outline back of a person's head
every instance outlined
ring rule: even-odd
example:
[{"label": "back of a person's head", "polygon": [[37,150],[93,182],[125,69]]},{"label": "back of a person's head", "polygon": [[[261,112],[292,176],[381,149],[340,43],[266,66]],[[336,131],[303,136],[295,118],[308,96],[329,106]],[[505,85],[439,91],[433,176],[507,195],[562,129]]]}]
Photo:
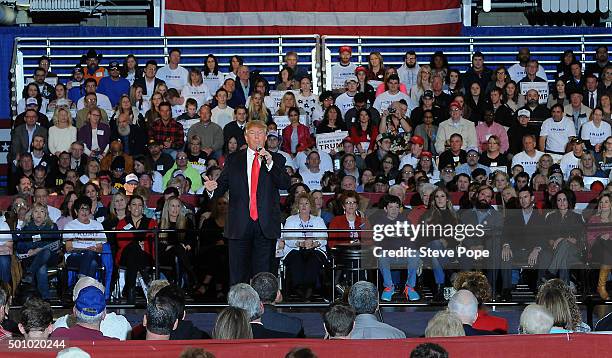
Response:
[{"label": "back of a person's head", "polygon": [[169,281],[164,279],[159,279],[161,280],[154,280],[150,282],[147,293],[147,303],[152,301],[153,299],[161,289],[169,285],[170,285]]},{"label": "back of a person's head", "polygon": [[267,304],[274,303],[277,297],[279,287],[277,277],[271,273],[267,272],[260,272],[254,276],[251,280],[251,284],[252,288],[256,291],[260,298],[263,304]]},{"label": "back of a person's head", "polygon": [[19,323],[20,328],[23,332],[28,333],[32,331],[44,332],[53,322],[53,313],[50,304],[39,298],[30,298],[25,303],[21,312]]},{"label": "back of a person's head", "polygon": [[472,325],[477,317],[478,306],[478,302],[476,298],[469,290],[461,289],[454,294],[450,299],[448,305],[448,310],[454,313],[461,319],[462,323]]},{"label": "back of a person's head", "polygon": [[285,358],[317,358],[317,355],[309,348],[305,348],[297,347],[289,351],[285,356]]},{"label": "back of a person's head", "polygon": [[488,301],[491,295],[491,288],[488,281],[486,277],[483,273],[475,271],[463,271],[458,274],[457,277],[453,283],[453,287],[457,290],[465,289],[473,293],[480,305],[481,304]]},{"label": "back of a person's head", "polygon": [[519,333],[524,334],[548,334],[553,326],[554,324],[554,317],[544,306],[537,304],[530,304],[525,308],[520,317]]},{"label": "back of a person's head", "polygon": [[164,287],[160,289],[156,296],[157,297],[167,297],[176,305],[176,309],[179,315],[179,320],[182,320],[184,315],[185,309],[185,294],[181,288],[174,284],[169,285]]},{"label": "back of a person's head", "polygon": [[348,300],[349,304],[355,311],[357,315],[362,314],[371,314],[375,313],[378,307],[378,292],[373,283],[365,281],[357,281],[350,289]]},{"label": "back of a person's head", "polygon": [[249,316],[249,320],[253,321],[261,317],[263,313],[263,308],[258,294],[250,285],[243,283],[238,283],[230,288],[228,295],[228,304],[233,307],[243,308]]},{"label": "back of a person's head", "polygon": [[435,314],[429,321],[425,330],[425,337],[446,337],[465,336],[465,332],[460,318],[454,313],[447,310],[443,310]]},{"label": "back of a person's head", "polygon": [[253,339],[252,330],[250,326],[248,313],[244,309],[230,306],[225,308],[218,314],[213,333],[213,339],[224,339],[228,340],[235,339]]},{"label": "back of a person's head", "polygon": [[215,355],[211,353],[206,351],[202,348],[191,347],[187,347],[179,356],[179,358],[215,358]]},{"label": "back of a person's head", "polygon": [[331,304],[327,312],[325,312],[323,316],[325,329],[331,338],[336,337],[347,337],[352,331],[356,314],[354,309],[349,306],[342,304]]},{"label": "back of a person's head", "polygon": [[169,335],[174,329],[178,319],[179,313],[176,308],[176,303],[171,301],[173,300],[168,297],[160,296],[156,296],[147,304],[146,317],[146,329],[150,332],[159,335]]},{"label": "back of a person's head", "polygon": [[441,346],[437,344],[433,343],[423,343],[414,348],[410,354],[410,358],[448,358],[449,356],[447,351]]},{"label": "back of a person's head", "polygon": [[566,298],[561,290],[555,287],[547,287],[539,292],[537,299],[537,304],[544,306],[552,315],[554,319],[554,327],[570,328],[572,322],[570,306]]}]

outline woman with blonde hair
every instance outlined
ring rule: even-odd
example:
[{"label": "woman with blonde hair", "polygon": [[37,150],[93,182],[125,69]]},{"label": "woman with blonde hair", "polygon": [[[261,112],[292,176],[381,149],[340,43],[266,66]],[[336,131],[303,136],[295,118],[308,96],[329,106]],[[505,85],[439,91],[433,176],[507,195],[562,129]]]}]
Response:
[{"label": "woman with blonde hair", "polygon": [[129,115],[130,120],[130,124],[136,125],[143,120],[141,120],[141,115],[138,109],[133,105],[129,95],[123,94],[120,98],[117,105],[114,110],[111,120],[116,122],[120,114],[125,113]]},{"label": "woman with blonde hair", "polygon": [[447,310],[443,310],[436,313],[429,321],[425,330],[425,337],[452,337],[465,336],[465,333],[461,319],[454,313]]},{"label": "woman with blonde hair", "polygon": [[138,111],[140,115],[144,118],[147,112],[150,108],[150,101],[145,98],[143,94],[144,90],[143,85],[135,84],[130,87],[129,97],[132,104]]},{"label": "woman with blonde hair", "polygon": [[552,174],[551,171],[551,167],[554,163],[554,160],[550,154],[546,153],[539,158],[537,163],[536,168],[535,174],[541,174],[548,178]]},{"label": "woman with blonde hair", "polygon": [[[178,259],[179,267],[182,271],[187,273],[187,278],[189,282],[194,282],[196,276],[191,261],[191,255],[195,246],[193,239],[194,235],[193,231],[194,225],[185,215],[183,208],[183,204],[178,197],[172,196],[165,201],[162,211],[160,221],[159,228],[163,230],[184,230],[181,232],[161,233],[159,244],[159,258],[161,266],[175,267],[175,259]],[[175,272],[176,276],[180,275],[180,272]],[[182,277],[174,277],[178,280]]]},{"label": "woman with blonde hair", "polygon": [[213,332],[212,334],[214,339],[226,340],[245,339],[252,339],[253,335],[248,315],[245,309],[230,306],[225,308],[218,314]]},{"label": "woman with blonde hair", "polygon": [[160,93],[161,96],[163,101],[168,101],[167,94],[168,90],[168,86],[164,83],[158,83],[154,90],[154,93]]},{"label": "woman with blonde hair", "polygon": [[[276,112],[275,115],[280,116],[284,116],[288,115],[288,111],[292,108],[297,107],[297,103],[296,98],[293,92],[286,92],[281,99],[280,106],[279,104],[279,108]],[[301,115],[305,114],[304,110],[300,108],[299,110],[299,114]]]},{"label": "woman with blonde hair", "polygon": [[72,143],[76,141],[77,135],[77,131],[76,127],[72,126],[72,120],[70,112],[66,107],[60,106],[55,111],[53,118],[53,126],[49,128],[48,139],[48,151],[58,157],[64,151],[69,151]]},{"label": "woman with blonde hair", "polygon": [[585,151],[582,156],[579,163],[578,168],[581,169],[584,177],[593,177],[606,178],[604,171],[599,168],[593,152],[589,151]]},{"label": "woman with blonde hair", "polygon": [[423,94],[425,90],[431,90],[432,86],[432,82],[433,78],[431,68],[429,65],[421,65],[417,77],[417,83],[410,88],[410,92],[411,106],[408,108],[414,108],[418,107],[420,99]]},{"label": "woman with blonde hair", "polygon": [[272,120],[272,116],[270,110],[266,106],[264,102],[264,95],[258,92],[254,92],[250,97],[250,100],[248,106],[248,118],[251,120],[260,120],[266,123],[270,122]]}]

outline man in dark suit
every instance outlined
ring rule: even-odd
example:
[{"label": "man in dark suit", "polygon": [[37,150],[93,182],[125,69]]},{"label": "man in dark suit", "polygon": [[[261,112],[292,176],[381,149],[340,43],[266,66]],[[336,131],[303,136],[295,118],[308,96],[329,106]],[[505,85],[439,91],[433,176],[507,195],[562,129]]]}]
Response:
[{"label": "man in dark suit", "polygon": [[538,267],[538,278],[543,277],[546,267],[541,267],[542,263],[550,261],[542,258],[551,254],[544,251],[547,247],[546,242],[541,239],[544,235],[544,217],[535,206],[535,197],[533,192],[529,187],[525,187],[519,190],[518,199],[521,210],[509,210],[504,221],[501,256],[502,255],[501,267],[502,283],[502,297],[508,300],[512,299],[510,293],[512,286],[512,264],[516,262],[523,263],[527,263],[531,266]]},{"label": "man in dark suit", "polygon": [[[38,116],[37,111],[33,109],[27,109],[24,113],[24,118],[25,122],[14,129],[11,134],[11,146],[8,161],[11,164],[13,160],[17,160],[21,153],[29,152],[32,141],[34,137],[40,135],[45,139],[45,143],[47,143],[48,133],[47,129],[37,122]],[[46,151],[46,144],[45,149]]]},{"label": "man in dark suit", "polygon": [[141,86],[143,89],[143,95],[147,97],[147,98],[152,96],[155,89],[158,85],[165,82],[162,80],[157,78],[156,75],[158,67],[156,60],[148,60],[145,66],[143,78],[137,79],[134,82],[133,86]]},{"label": "man in dark suit", "polygon": [[304,334],[302,322],[299,318],[286,315],[276,310],[275,303],[282,302],[282,295],[279,289],[278,280],[272,273],[266,272],[260,272],[251,279],[251,285],[258,295],[264,306],[264,312],[261,318],[264,328],[287,333],[300,338],[305,338]]},{"label": "man in dark suit", "polygon": [[228,157],[220,177],[215,181],[206,178],[205,187],[211,198],[219,197],[229,190],[230,195],[229,210],[232,214],[228,218],[224,234],[228,239],[230,268],[230,283],[247,282],[253,274],[260,272],[270,272],[277,240],[280,236],[280,199],[279,190],[287,190],[290,185],[290,178],[285,169],[285,158],[281,154],[268,152],[264,147],[267,135],[267,125],[261,121],[251,121],[246,124],[244,136],[248,147]]},{"label": "man in dark suit", "polygon": [[253,338],[257,339],[274,338],[296,338],[296,336],[292,334],[268,329],[263,325],[261,318],[265,311],[264,307],[256,291],[249,285],[245,283],[238,283],[230,288],[228,295],[228,302],[229,306],[244,309],[249,317],[251,327],[253,334]]},{"label": "man in dark suit", "polygon": [[224,142],[224,146],[227,146],[229,139],[233,137],[236,138],[238,147],[240,149],[246,145],[245,136],[245,130],[247,118],[247,109],[242,105],[238,105],[234,110],[234,120],[224,126],[223,130]]},{"label": "man in dark suit", "polygon": [[248,67],[243,65],[238,68],[237,75],[235,85],[235,90],[233,94],[235,98],[236,103],[243,105],[247,104],[246,103],[246,99],[252,94],[253,90],[253,84],[250,78],[250,73]]},{"label": "man in dark suit", "polygon": [[478,316],[478,300],[470,291],[463,289],[456,292],[450,299],[448,305],[448,310],[456,314],[462,322],[466,337],[467,336],[494,335],[497,333],[476,329],[472,327]]}]

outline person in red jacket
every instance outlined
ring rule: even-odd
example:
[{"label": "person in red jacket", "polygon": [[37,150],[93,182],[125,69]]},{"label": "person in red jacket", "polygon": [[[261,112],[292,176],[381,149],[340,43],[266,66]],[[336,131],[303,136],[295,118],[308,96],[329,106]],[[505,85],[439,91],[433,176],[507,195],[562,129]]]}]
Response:
[{"label": "person in red jacket", "polygon": [[143,271],[152,264],[154,251],[154,233],[130,233],[128,231],[153,229],[157,227],[157,222],[153,219],[144,216],[145,201],[141,196],[133,195],[130,199],[128,205],[129,214],[118,222],[116,229],[127,231],[124,233],[118,233],[116,236],[118,247],[115,259],[115,265],[126,267],[124,294],[128,299],[128,303],[134,303],[135,299],[135,287],[138,271],[145,277],[148,275]]},{"label": "person in red jacket", "polygon": [[371,153],[375,150],[376,140],[379,132],[378,127],[372,123],[372,117],[369,109],[363,108],[356,113],[358,120],[350,130],[350,137],[360,154],[364,159],[367,154]]},{"label": "person in red jacket", "polygon": [[293,155],[295,155],[298,151],[298,146],[303,143],[311,143],[311,135],[309,127],[300,123],[300,113],[298,107],[292,107],[288,110],[288,114],[290,125],[284,128],[282,132],[283,141],[282,142],[282,150]]},{"label": "person in red jacket", "polygon": [[490,315],[488,310],[483,304],[488,301],[491,295],[491,288],[485,275],[480,272],[461,272],[455,280],[453,285],[456,290],[466,289],[472,292],[478,301],[478,316],[472,327],[479,330],[494,332],[500,334],[508,334],[508,323],[506,319],[496,316]]},{"label": "person in red jacket", "polygon": [[[329,228],[332,229],[357,230],[362,230],[369,229],[370,225],[366,217],[362,214],[358,212],[359,204],[359,194],[354,191],[345,191],[340,198],[344,211],[343,215],[335,216],[330,223]],[[331,248],[339,244],[358,242],[368,237],[364,232],[352,231],[350,232],[341,232],[329,233],[330,240],[328,240],[328,247]]]}]

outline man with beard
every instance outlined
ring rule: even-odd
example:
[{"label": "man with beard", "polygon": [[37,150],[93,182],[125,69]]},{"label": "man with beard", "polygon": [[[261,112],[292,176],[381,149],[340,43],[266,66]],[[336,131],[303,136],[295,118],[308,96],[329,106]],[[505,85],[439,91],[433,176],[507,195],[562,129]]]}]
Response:
[{"label": "man with beard", "polygon": [[34,167],[41,165],[43,166],[50,167],[54,161],[51,156],[46,150],[46,137],[40,134],[35,134],[32,139],[31,147],[31,151],[33,163]]},{"label": "man with beard", "polygon": [[[519,63],[513,65],[507,70],[512,80],[518,83],[522,79],[526,76],[526,66],[531,58],[530,51],[528,47],[523,47],[519,49],[517,57]],[[537,72],[537,76],[541,77],[542,79],[547,80],[547,76],[545,71],[543,67],[539,64]]]},{"label": "man with beard", "polygon": [[97,84],[101,78],[108,76],[108,71],[105,69],[99,66],[99,62],[102,58],[102,54],[97,54],[96,50],[92,49],[89,49],[86,55],[82,56],[87,66],[84,69],[83,77],[86,79],[90,78],[95,80]]},{"label": "man with beard", "polygon": [[111,140],[114,141],[119,140],[123,148],[123,152],[133,156],[137,155],[144,154],[144,150],[146,141],[146,135],[138,126],[131,124],[130,118],[128,113],[123,112],[119,114],[116,124],[111,122]]},{"label": "man with beard", "polygon": [[609,60],[609,56],[608,47],[605,45],[601,45],[597,47],[595,55],[595,62],[587,64],[585,72],[585,76],[593,75],[598,78],[602,78],[602,74],[606,66],[610,66],[612,64]]},{"label": "man with beard", "polygon": [[24,175],[20,177],[16,186],[16,194],[24,195],[27,197],[31,197],[33,194],[33,187],[32,180],[29,176]]},{"label": "man with beard", "polygon": [[174,161],[170,155],[166,153],[162,152],[160,144],[154,139],[150,138],[148,141],[148,149],[149,153],[148,157],[151,158],[153,165],[153,170],[159,172],[162,176],[174,165]]},{"label": "man with beard", "polygon": [[530,122],[534,122],[538,124],[544,121],[550,116],[550,112],[548,108],[543,104],[539,104],[539,95],[538,91],[534,89],[530,89],[526,95],[526,105],[518,110],[525,109],[530,112]]},{"label": "man with beard", "polygon": [[408,88],[412,88],[412,86],[416,84],[419,70],[420,70],[420,66],[417,63],[417,56],[415,51],[407,51],[405,55],[405,61],[402,65],[397,71],[399,78],[400,76],[401,83],[405,85],[407,89]]},{"label": "man with beard", "polygon": [[455,174],[465,174],[469,176],[472,172],[478,168],[482,168],[486,172],[486,176],[490,174],[490,168],[479,163],[480,155],[477,150],[472,148],[467,151],[467,159],[466,163],[460,165],[455,168]]},{"label": "man with beard", "polygon": [[[484,232],[484,236],[480,237],[476,235],[468,236],[462,241],[462,245],[469,250],[488,250],[488,258],[482,258],[478,261],[484,260],[483,264],[479,265],[486,269],[486,275],[492,289],[493,298],[495,296],[498,272],[500,267],[501,255],[501,235],[503,224],[503,217],[491,204],[494,194],[493,189],[487,185],[483,185],[478,189],[471,209],[467,209],[460,212],[460,223],[468,225],[481,225]],[[460,263],[463,271],[470,271],[476,264],[476,259],[464,256],[459,258]]]},{"label": "man with beard", "polygon": [[546,248],[546,242],[541,239],[544,237],[543,231],[545,222],[542,213],[535,206],[535,196],[532,190],[526,185],[524,188],[520,189],[518,195],[520,210],[509,210],[504,220],[501,257],[502,279],[502,297],[507,300],[511,300],[512,278],[512,266],[513,262],[526,262],[533,267],[538,267],[538,278],[543,277],[545,267],[541,267],[541,262],[548,262],[548,259],[541,260],[545,254],[542,250]]},{"label": "man with beard", "polygon": [[46,99],[50,102],[54,100],[56,96],[54,87],[45,81],[47,72],[44,68],[39,67],[35,70],[33,78],[34,83],[38,85],[39,90],[42,97]]}]

